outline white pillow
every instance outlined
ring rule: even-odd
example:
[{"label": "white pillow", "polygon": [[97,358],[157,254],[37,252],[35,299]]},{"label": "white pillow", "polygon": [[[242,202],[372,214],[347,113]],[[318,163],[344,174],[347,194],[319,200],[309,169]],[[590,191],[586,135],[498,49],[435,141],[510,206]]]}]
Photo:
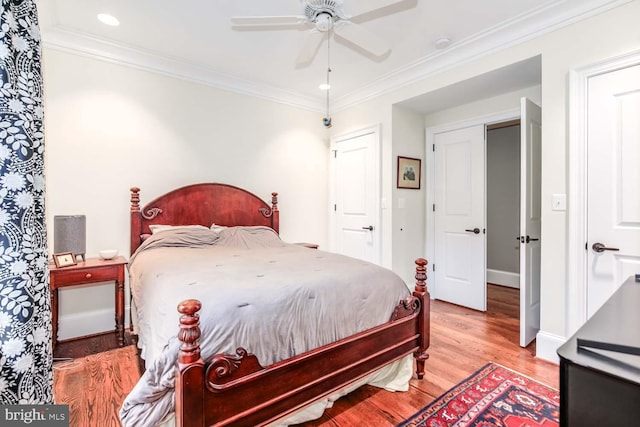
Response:
[{"label": "white pillow", "polygon": [[207,227],[202,225],[170,225],[154,224],[149,226],[152,234],[168,230],[196,228],[197,229],[207,229]]}]

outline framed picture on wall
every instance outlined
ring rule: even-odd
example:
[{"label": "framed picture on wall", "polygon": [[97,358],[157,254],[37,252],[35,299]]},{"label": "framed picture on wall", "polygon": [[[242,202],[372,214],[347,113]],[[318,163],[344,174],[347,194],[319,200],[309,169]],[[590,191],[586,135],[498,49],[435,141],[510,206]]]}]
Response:
[{"label": "framed picture on wall", "polygon": [[397,183],[397,188],[414,189],[420,189],[421,177],[421,159],[398,156]]}]

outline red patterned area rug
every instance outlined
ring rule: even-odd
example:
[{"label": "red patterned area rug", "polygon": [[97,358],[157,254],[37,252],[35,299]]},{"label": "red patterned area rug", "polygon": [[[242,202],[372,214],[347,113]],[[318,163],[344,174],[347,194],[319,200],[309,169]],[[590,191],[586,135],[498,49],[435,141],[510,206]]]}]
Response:
[{"label": "red patterned area rug", "polygon": [[559,392],[528,377],[497,364],[489,363],[465,380],[448,391],[404,422],[400,423],[397,427],[440,427],[449,426],[466,427],[470,426],[485,427],[493,426],[516,427],[554,427],[559,425]]}]

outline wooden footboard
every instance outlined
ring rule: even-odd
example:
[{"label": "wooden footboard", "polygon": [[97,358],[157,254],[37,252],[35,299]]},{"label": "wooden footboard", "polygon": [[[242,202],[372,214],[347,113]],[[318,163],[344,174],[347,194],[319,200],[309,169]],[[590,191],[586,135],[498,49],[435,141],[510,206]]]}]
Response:
[{"label": "wooden footboard", "polygon": [[398,304],[389,322],[379,326],[263,368],[256,357],[239,347],[235,354],[217,354],[206,362],[201,358],[199,343],[200,333],[198,312],[202,304],[196,300],[185,300],[177,307],[181,315],[179,338],[181,342],[175,387],[177,425],[182,427],[261,425],[274,421],[406,355],[413,353],[416,361],[416,376],[423,379],[430,334],[430,302],[426,282],[426,259],[416,259],[416,283],[413,295]]}]

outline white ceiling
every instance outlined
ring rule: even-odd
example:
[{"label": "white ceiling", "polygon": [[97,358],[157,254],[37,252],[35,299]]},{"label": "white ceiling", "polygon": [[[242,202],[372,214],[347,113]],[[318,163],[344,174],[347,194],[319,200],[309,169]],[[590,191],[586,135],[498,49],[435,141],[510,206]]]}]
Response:
[{"label": "white ceiling", "polygon": [[[154,70],[216,86],[273,99],[316,110],[324,109],[325,95],[317,86],[326,79],[327,61],[326,42],[321,46],[313,61],[305,67],[296,67],[296,58],[307,33],[296,29],[240,30],[231,28],[230,17],[238,16],[302,15],[302,0],[188,0],[184,1],[154,0],[37,0],[43,43],[47,46]],[[377,58],[337,38],[331,42],[331,103],[343,106],[403,85],[418,78],[490,52],[510,46],[627,1],[616,0],[404,0],[398,4],[354,18],[354,22],[387,41],[392,50],[387,55]],[[523,73],[509,84],[525,85],[539,82],[539,60],[522,62],[516,70]],[[117,17],[121,23],[119,27],[109,27],[95,19],[99,12],[107,12]],[[358,15],[357,5],[369,0],[343,0],[345,13],[350,16]],[[448,36],[453,41],[447,49],[437,50],[434,41],[441,36]],[[406,104],[420,110],[420,101]],[[499,81],[505,83],[503,74]]]}]

